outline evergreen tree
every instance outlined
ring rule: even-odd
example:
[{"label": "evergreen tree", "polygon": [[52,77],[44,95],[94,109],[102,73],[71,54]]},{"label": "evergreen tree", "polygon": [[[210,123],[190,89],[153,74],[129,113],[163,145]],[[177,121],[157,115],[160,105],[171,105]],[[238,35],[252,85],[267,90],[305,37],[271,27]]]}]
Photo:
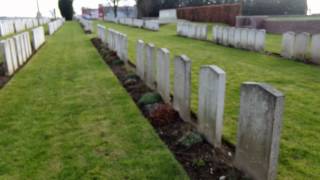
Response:
[{"label": "evergreen tree", "polygon": [[62,16],[67,20],[72,20],[74,12],[73,7],[73,0],[59,0],[59,8]]}]

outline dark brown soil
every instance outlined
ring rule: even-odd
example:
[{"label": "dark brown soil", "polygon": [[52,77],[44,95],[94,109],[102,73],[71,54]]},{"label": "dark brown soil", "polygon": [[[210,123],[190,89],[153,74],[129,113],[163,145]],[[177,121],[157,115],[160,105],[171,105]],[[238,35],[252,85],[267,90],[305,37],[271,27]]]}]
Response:
[{"label": "dark brown soil", "polygon": [[5,71],[3,63],[0,63],[0,89],[8,82],[10,78],[6,76],[5,75]]},{"label": "dark brown soil", "polygon": [[184,122],[170,104],[165,104],[162,102],[152,105],[143,106],[139,106],[137,102],[146,92],[152,92],[152,90],[145,85],[144,82],[137,78],[133,81],[128,82],[128,75],[132,75],[135,69],[134,65],[130,64],[126,66],[120,63],[116,53],[109,50],[98,38],[93,38],[92,43],[97,49],[104,60],[109,66],[122,84],[131,96],[144,115],[151,123],[161,139],[165,142],[176,158],[179,161],[186,171],[191,179],[237,179],[250,179],[245,174],[234,167],[233,163],[234,147],[224,141],[222,148],[220,149],[215,148],[209,144],[204,140],[193,144],[187,147],[182,145],[180,142],[182,138],[191,133],[196,132],[196,129],[188,123]]}]

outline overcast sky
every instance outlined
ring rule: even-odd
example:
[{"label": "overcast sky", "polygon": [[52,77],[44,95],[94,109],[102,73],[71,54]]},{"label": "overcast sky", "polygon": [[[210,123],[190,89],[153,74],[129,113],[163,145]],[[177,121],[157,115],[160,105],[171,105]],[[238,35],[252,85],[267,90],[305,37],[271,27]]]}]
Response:
[{"label": "overcast sky", "polygon": [[[36,0],[0,0],[0,16],[19,17],[35,17],[36,15],[37,9]],[[107,4],[107,0],[74,0],[74,8],[77,14],[81,14],[81,7],[84,6],[84,7],[97,8],[98,4]],[[43,16],[51,16],[50,11],[51,11],[55,8],[56,8],[58,13],[59,13],[58,6],[58,0],[39,0],[40,10]],[[310,9],[312,13],[320,13],[320,0],[308,0],[309,8]],[[121,4],[122,5],[134,5],[136,1],[132,0],[123,0]]]}]

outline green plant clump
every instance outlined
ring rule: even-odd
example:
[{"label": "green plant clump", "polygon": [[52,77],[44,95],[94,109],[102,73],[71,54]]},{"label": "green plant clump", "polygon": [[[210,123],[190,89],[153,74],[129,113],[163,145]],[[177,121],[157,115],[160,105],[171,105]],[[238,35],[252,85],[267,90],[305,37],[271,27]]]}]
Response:
[{"label": "green plant clump", "polygon": [[143,106],[157,103],[162,101],[162,100],[161,96],[158,93],[150,92],[145,94],[139,99],[138,104],[141,106]]}]

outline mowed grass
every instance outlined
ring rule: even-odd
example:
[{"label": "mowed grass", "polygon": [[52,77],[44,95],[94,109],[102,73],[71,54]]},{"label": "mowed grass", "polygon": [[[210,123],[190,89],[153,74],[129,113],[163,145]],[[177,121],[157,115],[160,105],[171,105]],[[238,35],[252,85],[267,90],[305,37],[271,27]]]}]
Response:
[{"label": "mowed grass", "polygon": [[[277,57],[220,46],[212,43],[180,37],[176,35],[176,26],[173,24],[162,26],[160,32],[154,32],[122,25],[99,21],[108,28],[112,28],[128,35],[129,39],[129,56],[131,61],[135,64],[136,50],[136,40],[141,39],[148,43],[152,42],[159,48],[168,48],[171,52],[171,60],[176,55],[185,54],[192,59],[192,107],[193,111],[197,112],[198,90],[198,76],[201,65],[215,64],[225,70],[227,77],[224,122],[224,129],[223,134],[226,139],[234,143],[236,142],[237,125],[239,112],[240,90],[241,83],[248,81],[252,81],[268,83],[283,92],[286,96],[281,143],[278,178],[281,179],[320,179],[320,142],[318,144],[320,128],[320,108],[318,108],[320,101],[320,67],[296,62]],[[173,85],[173,60],[171,66],[171,82]]]},{"label": "mowed grass", "polygon": [[161,141],[148,122],[141,114],[127,93],[122,87],[111,71],[103,62],[98,53],[81,29],[79,24],[75,22],[67,22],[60,31],[48,39],[47,43],[32,59],[0,92],[0,179],[166,179],[188,179],[184,171],[166,147]]}]

